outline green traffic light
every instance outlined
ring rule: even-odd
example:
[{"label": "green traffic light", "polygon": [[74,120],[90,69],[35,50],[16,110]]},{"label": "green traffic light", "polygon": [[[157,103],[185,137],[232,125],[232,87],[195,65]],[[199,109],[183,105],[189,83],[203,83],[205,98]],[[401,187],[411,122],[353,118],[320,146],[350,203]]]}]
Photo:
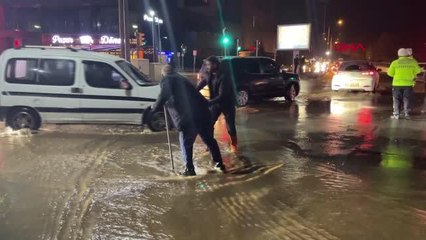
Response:
[{"label": "green traffic light", "polygon": [[229,44],[230,40],[229,37],[224,37],[222,41],[222,43],[226,45]]},{"label": "green traffic light", "polygon": [[241,46],[238,46],[237,49],[237,51],[241,51],[242,47],[241,49]]}]

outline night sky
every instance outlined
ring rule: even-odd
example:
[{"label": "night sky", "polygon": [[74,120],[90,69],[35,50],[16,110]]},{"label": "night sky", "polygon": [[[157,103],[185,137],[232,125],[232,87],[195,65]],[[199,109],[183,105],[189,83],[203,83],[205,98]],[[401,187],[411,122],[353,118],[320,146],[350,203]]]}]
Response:
[{"label": "night sky", "polygon": [[426,7],[426,0],[356,0],[352,1],[346,0],[331,0],[330,5],[335,18],[341,17],[346,19],[346,26],[348,30],[355,33],[372,32],[397,32],[418,31],[422,31],[426,30],[426,23],[425,19]]},{"label": "night sky", "polygon": [[426,30],[426,0],[278,0],[278,20],[282,23],[312,22],[322,24],[324,13],[324,3],[327,3],[327,19],[328,25],[340,18],[346,19],[345,26],[347,30],[354,33],[373,32],[386,31],[395,32],[419,30]]}]

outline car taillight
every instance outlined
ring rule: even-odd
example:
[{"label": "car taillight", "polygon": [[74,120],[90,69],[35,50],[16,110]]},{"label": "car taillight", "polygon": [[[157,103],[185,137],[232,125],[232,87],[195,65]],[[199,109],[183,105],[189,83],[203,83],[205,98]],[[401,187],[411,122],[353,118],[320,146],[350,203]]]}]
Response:
[{"label": "car taillight", "polygon": [[375,74],[373,71],[368,71],[370,72],[362,72],[362,75],[367,75],[371,76]]}]

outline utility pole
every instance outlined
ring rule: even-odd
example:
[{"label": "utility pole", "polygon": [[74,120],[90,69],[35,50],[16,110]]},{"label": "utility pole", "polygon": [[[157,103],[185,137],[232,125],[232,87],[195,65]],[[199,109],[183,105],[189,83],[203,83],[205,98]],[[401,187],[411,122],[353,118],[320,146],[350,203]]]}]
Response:
[{"label": "utility pole", "polygon": [[161,34],[160,23],[160,19],[159,19],[157,24],[158,26],[158,35],[159,51],[161,57],[162,48],[162,44],[161,40],[162,42]]},{"label": "utility pole", "polygon": [[128,0],[118,0],[119,21],[119,31],[121,46],[121,57],[127,60],[128,61],[130,61],[130,49],[129,34],[128,29],[129,31],[128,18]]},{"label": "utility pole", "polygon": [[257,57],[258,57],[259,51],[259,40],[256,40],[256,44],[255,42],[256,46],[256,54],[255,52],[256,56]]},{"label": "utility pole", "polygon": [[240,41],[239,37],[237,40],[236,57],[237,56],[239,55],[239,51],[241,50]]},{"label": "utility pole", "polygon": [[[152,39],[153,55],[153,62],[157,62],[157,54],[155,40],[155,23],[153,19],[152,24]],[[154,18],[153,14],[152,17]]]},{"label": "utility pole", "polygon": [[227,29],[225,26],[222,30],[222,42],[224,46],[224,57],[228,56],[227,55],[227,46],[229,42],[229,38],[227,36]]}]

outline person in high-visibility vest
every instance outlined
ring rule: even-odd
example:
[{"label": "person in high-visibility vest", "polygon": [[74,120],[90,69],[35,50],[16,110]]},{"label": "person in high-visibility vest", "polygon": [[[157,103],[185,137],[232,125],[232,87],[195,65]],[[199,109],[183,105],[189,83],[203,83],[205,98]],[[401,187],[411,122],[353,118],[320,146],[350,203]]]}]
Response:
[{"label": "person in high-visibility vest", "polygon": [[416,76],[421,73],[421,69],[416,60],[410,57],[410,52],[402,48],[398,50],[398,54],[399,58],[397,60],[393,61],[388,70],[387,74],[391,77],[393,77],[392,88],[393,86],[393,114],[391,118],[396,119],[400,119],[400,104],[402,98],[403,104],[404,115],[406,119],[410,119],[409,110],[410,112],[410,98],[412,94]]}]

